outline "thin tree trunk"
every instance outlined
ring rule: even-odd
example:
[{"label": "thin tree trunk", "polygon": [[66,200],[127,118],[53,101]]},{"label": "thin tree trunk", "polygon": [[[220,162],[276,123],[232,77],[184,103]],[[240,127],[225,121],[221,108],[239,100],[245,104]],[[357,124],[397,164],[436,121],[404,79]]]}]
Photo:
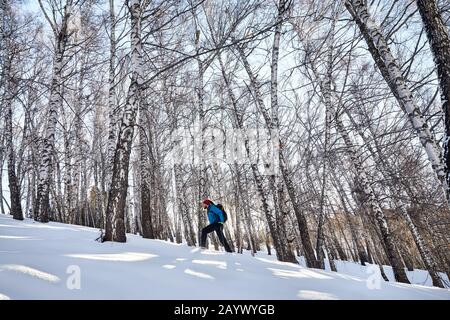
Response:
[{"label": "thin tree trunk", "polygon": [[[109,0],[109,11],[110,45],[109,68],[109,80],[108,103],[108,115],[109,119],[108,134],[108,141],[105,178],[106,190],[110,191],[112,173],[114,162],[114,157],[117,140],[117,110],[115,90],[115,84],[116,48],[116,38],[115,33],[116,25],[116,21],[114,5],[114,0]],[[104,225],[103,227],[105,231],[104,239],[112,239],[112,218],[107,210],[105,210],[103,221]],[[104,206],[106,209],[108,199],[104,199],[107,201]]]},{"label": "thin tree trunk", "polygon": [[[195,89],[197,98],[198,125],[200,130],[200,134],[199,138],[201,143],[201,147],[198,171],[198,203],[209,197],[207,184],[208,174],[206,162],[204,156],[206,152],[206,146],[205,135],[206,127],[204,99],[205,95],[204,80],[205,66],[200,56],[196,59],[198,68],[197,80]],[[198,243],[201,244],[200,240],[202,229],[205,227],[206,223],[205,215],[200,205],[197,205],[197,223],[198,221],[197,229]],[[195,47],[197,54],[201,52],[200,41],[201,32],[197,25],[197,17],[194,17],[195,37]],[[212,238],[216,248],[217,245],[214,236]]]},{"label": "thin tree trunk", "polygon": [[47,123],[41,145],[39,173],[39,178],[37,190],[37,197],[34,210],[34,219],[41,222],[49,222],[49,202],[50,184],[53,173],[53,157],[55,141],[57,118],[57,113],[62,103],[60,92],[60,88],[62,81],[62,72],[64,55],[69,36],[68,31],[68,24],[71,13],[72,0],[68,0],[65,6],[60,29],[58,31],[54,30],[56,39],[56,51],[53,63],[53,70],[52,79],[50,87],[50,96],[48,108]]},{"label": "thin tree trunk", "polygon": [[[234,196],[236,207],[234,216],[235,218],[235,228],[236,242],[237,252],[242,254],[242,250],[243,244],[241,227],[242,221],[242,216],[244,216],[243,201],[243,192],[241,174],[239,166],[235,161],[234,165],[235,177],[235,189]],[[253,252],[253,246],[252,248],[252,254]]]},{"label": "thin tree trunk", "polygon": [[444,142],[444,157],[446,172],[446,194],[448,198],[450,194],[450,163],[450,148],[449,144],[450,136],[450,37],[448,27],[444,23],[435,0],[417,0],[416,2],[422,19],[430,46],[433,53],[435,63],[437,67],[440,88],[442,108],[444,116],[445,131]]},{"label": "thin tree trunk", "polygon": [[193,226],[191,216],[190,218],[189,210],[184,200],[185,199],[185,195],[183,191],[184,187],[181,181],[182,174],[181,173],[181,169],[179,168],[180,164],[175,164],[173,170],[173,175],[175,182],[176,203],[178,211],[181,215],[183,223],[184,229],[184,236],[188,246],[196,246],[196,237]]},{"label": "thin tree trunk", "polygon": [[20,190],[16,173],[16,160],[13,139],[13,109],[12,105],[15,94],[16,93],[18,84],[13,82],[12,75],[12,65],[13,53],[9,53],[9,57],[7,57],[4,67],[6,86],[4,94],[3,104],[6,110],[5,122],[6,146],[8,157],[7,165],[8,171],[8,178],[10,194],[10,202],[11,210],[10,214],[12,214],[14,219],[19,220],[24,220],[22,209],[20,195]]},{"label": "thin tree trunk", "polygon": [[324,251],[326,251],[331,271],[337,272],[337,270],[335,262],[336,257],[334,253],[333,252],[329,239],[325,239],[324,243],[325,243],[323,247]]},{"label": "thin tree trunk", "polygon": [[[154,239],[155,237],[153,229],[152,214],[150,179],[150,165],[149,152],[148,150],[150,143],[148,143],[145,128],[144,119],[147,119],[147,106],[145,103],[141,103],[140,108],[140,117],[139,140],[140,159],[139,164],[141,179],[140,194],[141,212],[142,234],[144,238]],[[154,197],[157,193],[153,191]]]},{"label": "thin tree trunk", "polygon": [[[277,23],[275,27],[272,49],[270,90],[271,102],[271,124],[267,123],[270,130],[272,131],[271,134],[275,134],[272,130],[275,130],[278,137],[280,132],[278,94],[278,74],[279,52],[282,24],[284,16],[286,12],[288,3],[284,0],[279,0],[278,5]],[[292,248],[289,243],[287,237],[287,232],[285,224],[286,211],[284,207],[284,193],[283,180],[279,178],[278,172],[274,172],[273,179],[273,193],[277,200],[278,204],[275,213],[278,217],[279,225],[278,231],[282,246],[283,251],[284,261],[290,261],[298,263]],[[280,145],[281,147],[281,141],[278,141]],[[269,120],[268,116],[265,120]]]},{"label": "thin tree trunk", "polygon": [[111,181],[111,186],[108,197],[107,213],[112,219],[112,228],[111,239],[106,232],[104,240],[110,240],[118,242],[126,242],[125,221],[125,212],[128,184],[128,179],[129,163],[136,119],[136,115],[141,97],[141,90],[143,78],[142,53],[141,30],[141,21],[142,11],[140,1],[136,0],[132,0],[129,7],[131,16],[131,57],[132,75],[123,117],[121,121],[117,145],[115,150],[113,171]]},{"label": "thin tree trunk", "polygon": [[332,106],[330,105],[331,101],[331,86],[333,62],[333,44],[336,20],[336,16],[331,22],[330,35],[327,40],[329,43],[328,54],[327,69],[326,67],[327,75],[323,82],[324,89],[323,93],[324,97],[325,113],[325,131],[323,157],[322,180],[319,217],[317,235],[316,250],[318,263],[323,270],[325,267],[323,259],[323,247],[325,242],[323,226],[324,226],[325,214],[324,212],[325,208],[325,202],[327,186],[326,173],[327,165],[331,131]]}]

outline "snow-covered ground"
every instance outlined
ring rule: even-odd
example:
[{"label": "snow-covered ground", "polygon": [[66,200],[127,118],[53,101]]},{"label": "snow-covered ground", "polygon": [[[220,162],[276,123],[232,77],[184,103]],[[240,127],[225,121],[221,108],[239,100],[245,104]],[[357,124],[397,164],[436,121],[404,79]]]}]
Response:
[{"label": "snow-covered ground", "polygon": [[[338,273],[306,268],[300,265],[278,262],[271,256],[259,253],[255,258],[248,254],[240,255],[198,249],[163,241],[143,239],[134,235],[127,235],[128,243],[100,243],[93,240],[100,234],[97,229],[56,223],[40,224],[31,220],[15,221],[9,216],[0,215],[0,299],[209,299],[384,299],[441,299],[450,300],[450,290],[429,287],[430,280],[426,272],[420,270],[407,274],[414,285],[380,281],[376,275],[376,267],[364,267],[354,263],[337,261]],[[388,276],[392,279],[392,271],[386,267]]]}]

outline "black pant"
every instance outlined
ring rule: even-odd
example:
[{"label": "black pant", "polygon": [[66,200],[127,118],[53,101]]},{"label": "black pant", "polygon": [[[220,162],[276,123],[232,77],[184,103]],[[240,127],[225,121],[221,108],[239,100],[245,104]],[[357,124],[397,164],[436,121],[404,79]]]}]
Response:
[{"label": "black pant", "polygon": [[206,239],[208,234],[214,231],[216,231],[216,233],[221,243],[224,247],[227,252],[232,252],[232,251],[227,242],[224,236],[223,231],[223,224],[217,222],[212,224],[211,224],[202,229],[201,240],[201,246],[204,247],[206,246]]}]

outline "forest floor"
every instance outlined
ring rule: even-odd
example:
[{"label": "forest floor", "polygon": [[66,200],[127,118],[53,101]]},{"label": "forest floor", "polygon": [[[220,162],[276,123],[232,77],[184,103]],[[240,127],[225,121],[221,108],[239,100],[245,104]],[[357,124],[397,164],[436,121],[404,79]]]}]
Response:
[{"label": "forest floor", "polygon": [[[195,299],[403,299],[441,299],[450,300],[450,290],[431,287],[428,273],[422,270],[407,273],[412,285],[391,282],[377,281],[375,265],[366,267],[350,262],[336,261],[338,272],[305,268],[300,259],[300,265],[278,262],[275,257],[260,252],[253,258],[247,251],[243,255],[199,249],[164,241],[143,239],[139,236],[127,234],[127,243],[100,243],[94,240],[99,236],[99,229],[56,223],[41,224],[31,220],[17,221],[8,216],[0,215],[0,299]],[[388,277],[393,280],[392,269],[385,267]]]}]

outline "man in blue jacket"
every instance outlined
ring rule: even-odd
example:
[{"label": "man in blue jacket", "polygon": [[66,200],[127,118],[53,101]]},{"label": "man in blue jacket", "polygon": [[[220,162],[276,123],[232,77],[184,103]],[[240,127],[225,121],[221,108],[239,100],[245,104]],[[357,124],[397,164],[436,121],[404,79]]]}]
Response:
[{"label": "man in blue jacket", "polygon": [[201,244],[200,244],[202,248],[206,248],[206,239],[208,234],[215,231],[221,243],[224,247],[227,252],[232,252],[232,251],[227,242],[224,236],[223,231],[223,226],[224,220],[223,213],[210,199],[205,199],[202,203],[203,208],[207,210],[208,219],[210,223],[209,225],[202,229],[201,240]]}]

